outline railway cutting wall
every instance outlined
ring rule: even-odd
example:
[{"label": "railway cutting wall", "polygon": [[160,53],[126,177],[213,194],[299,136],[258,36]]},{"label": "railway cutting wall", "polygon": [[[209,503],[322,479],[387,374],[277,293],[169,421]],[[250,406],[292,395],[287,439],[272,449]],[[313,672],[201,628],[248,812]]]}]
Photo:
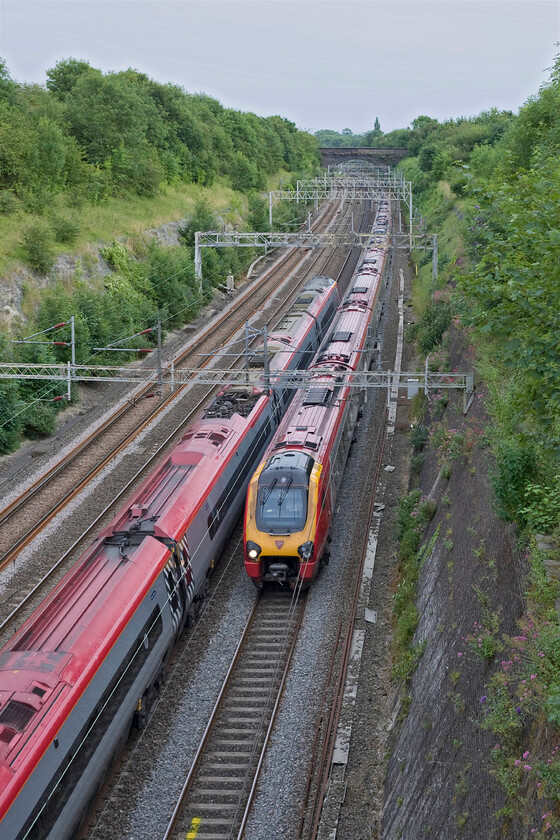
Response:
[{"label": "railway cutting wall", "polygon": [[[493,624],[499,634],[514,634],[523,609],[526,574],[523,558],[516,550],[514,531],[495,514],[488,475],[491,465],[489,453],[482,444],[481,432],[488,421],[484,404],[484,388],[479,384],[475,401],[466,417],[462,415],[460,398],[451,401],[444,414],[424,418],[426,422],[464,433],[472,446],[452,459],[450,477],[440,469],[441,459],[437,447],[427,444],[427,456],[418,477],[410,482],[438,504],[423,541],[431,547],[421,564],[417,603],[419,620],[413,643],[420,658],[409,685],[395,689],[389,704],[389,750],[381,831],[381,840],[424,840],[429,836],[446,840],[474,838],[519,840],[527,835],[527,827],[512,824],[499,812],[505,804],[501,789],[489,771],[489,756],[497,738],[480,726],[485,712],[485,687],[492,675],[491,662],[476,655],[472,639],[477,637],[481,625]],[[452,336],[451,368],[469,369],[471,355],[457,332]]]}]

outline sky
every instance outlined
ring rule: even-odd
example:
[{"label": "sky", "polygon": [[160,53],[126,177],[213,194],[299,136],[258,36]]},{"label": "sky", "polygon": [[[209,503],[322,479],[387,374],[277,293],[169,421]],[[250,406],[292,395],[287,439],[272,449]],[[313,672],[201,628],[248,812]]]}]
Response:
[{"label": "sky", "polygon": [[47,70],[68,56],[85,60],[105,72],[136,68],[158,81],[176,83],[189,92],[206,92],[226,106],[263,115],[280,114],[307,130],[350,128],[355,134],[371,129],[377,116],[384,132],[407,126],[421,113],[441,120],[472,115],[489,108],[516,110],[547,81],[554,58],[560,51],[560,0],[33,0],[0,0],[0,50],[12,77],[21,82],[45,84]]}]

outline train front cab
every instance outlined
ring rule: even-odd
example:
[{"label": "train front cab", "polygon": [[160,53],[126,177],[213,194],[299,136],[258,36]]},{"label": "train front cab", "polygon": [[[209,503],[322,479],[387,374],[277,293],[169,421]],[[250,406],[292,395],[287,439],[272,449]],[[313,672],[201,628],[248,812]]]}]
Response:
[{"label": "train front cab", "polygon": [[288,450],[270,457],[254,475],[249,488],[246,518],[245,567],[248,575],[258,588],[268,584],[290,585],[293,589],[300,577],[304,585],[309,585],[316,575],[319,567],[321,548],[326,537],[329,515],[325,498],[318,505],[320,491],[322,466],[306,453]]}]

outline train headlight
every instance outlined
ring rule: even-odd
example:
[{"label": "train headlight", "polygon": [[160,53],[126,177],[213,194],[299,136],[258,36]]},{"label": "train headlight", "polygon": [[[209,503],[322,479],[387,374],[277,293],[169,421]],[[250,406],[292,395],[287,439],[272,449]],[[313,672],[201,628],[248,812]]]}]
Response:
[{"label": "train headlight", "polygon": [[256,561],[261,553],[262,549],[258,544],[250,540],[246,544],[246,550],[248,558],[253,561]]},{"label": "train headlight", "polygon": [[314,543],[311,541],[307,541],[298,547],[297,551],[299,556],[303,562],[308,562],[313,554],[314,547]]}]

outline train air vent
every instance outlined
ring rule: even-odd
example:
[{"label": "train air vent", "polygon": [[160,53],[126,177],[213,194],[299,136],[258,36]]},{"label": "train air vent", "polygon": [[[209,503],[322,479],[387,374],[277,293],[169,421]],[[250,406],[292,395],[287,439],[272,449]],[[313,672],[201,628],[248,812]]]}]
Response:
[{"label": "train air vent", "polygon": [[321,388],[318,387],[314,388],[310,388],[306,394],[302,405],[314,405],[323,406],[328,404],[332,393],[329,387],[325,387]]},{"label": "train air vent", "polygon": [[352,289],[352,293],[363,294],[367,293],[368,289],[368,287],[364,286],[356,286]]},{"label": "train air vent", "polygon": [[34,686],[31,693],[32,693],[40,697],[42,697],[46,694],[46,690],[41,688],[38,686]]},{"label": "train air vent", "polygon": [[334,333],[332,339],[333,342],[348,342],[352,336],[352,332],[343,331],[339,331]]},{"label": "train air vent", "polygon": [[225,440],[226,439],[224,435],[217,433],[211,433],[209,436],[210,441],[216,446],[220,446]]},{"label": "train air vent", "polygon": [[17,731],[22,732],[35,714],[36,710],[32,707],[26,704],[15,701],[9,701],[0,713],[0,724],[11,728]]}]

